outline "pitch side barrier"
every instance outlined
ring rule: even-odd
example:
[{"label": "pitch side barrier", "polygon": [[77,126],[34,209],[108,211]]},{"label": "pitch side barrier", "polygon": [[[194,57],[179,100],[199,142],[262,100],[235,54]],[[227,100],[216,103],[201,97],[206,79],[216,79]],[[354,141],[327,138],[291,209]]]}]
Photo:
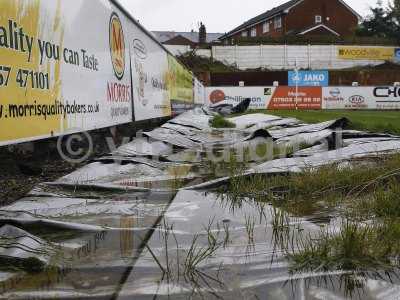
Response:
[{"label": "pitch side barrier", "polygon": [[73,0],[2,0],[0,7],[0,146],[42,139],[103,128],[140,121],[171,116],[191,108],[196,103],[204,104],[205,90],[201,83],[162,45],[115,0]]},{"label": "pitch side barrier", "polygon": [[206,87],[206,98],[209,105],[227,104],[231,104],[235,105],[247,98],[251,98],[250,109],[268,109],[272,110],[295,109],[313,110],[346,109],[396,110],[400,109],[400,86],[371,86],[349,87],[339,86],[317,87],[297,87],[280,86],[278,87]]}]

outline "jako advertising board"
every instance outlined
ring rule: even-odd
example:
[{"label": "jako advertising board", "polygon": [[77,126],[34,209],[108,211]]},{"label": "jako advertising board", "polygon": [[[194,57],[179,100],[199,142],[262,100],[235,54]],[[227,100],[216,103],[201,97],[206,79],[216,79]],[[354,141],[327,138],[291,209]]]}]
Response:
[{"label": "jako advertising board", "polygon": [[323,89],[323,109],[370,109],[385,110],[400,109],[400,87],[388,86],[382,86],[380,87],[328,87]]},{"label": "jako advertising board", "polygon": [[216,87],[212,88],[206,88],[207,99],[208,99],[210,105],[225,104],[230,104],[236,106],[247,98],[251,98],[250,109],[265,109],[267,105],[270,101],[275,91],[275,87]]},{"label": "jako advertising board", "polygon": [[129,38],[133,33],[128,25],[130,21],[108,1],[96,1],[96,5],[86,0],[74,0],[71,6],[71,1],[61,0],[2,0],[0,14],[0,145],[16,143],[81,131],[107,127],[132,121],[131,82],[129,63]]},{"label": "jako advertising board", "polygon": [[328,86],[329,84],[329,72],[327,71],[289,71],[288,74],[288,85],[291,86],[309,86],[307,87],[316,86]]},{"label": "jako advertising board", "polygon": [[400,60],[400,48],[396,48],[395,51],[395,59],[398,63]]}]

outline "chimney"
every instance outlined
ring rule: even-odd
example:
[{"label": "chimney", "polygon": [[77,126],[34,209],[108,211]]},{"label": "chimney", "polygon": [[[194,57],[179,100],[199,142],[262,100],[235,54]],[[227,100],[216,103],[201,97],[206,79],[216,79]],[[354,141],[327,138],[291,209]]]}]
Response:
[{"label": "chimney", "polygon": [[206,44],[207,42],[207,40],[206,35],[207,37],[206,29],[205,25],[202,23],[200,23],[199,34],[199,44],[202,45]]}]

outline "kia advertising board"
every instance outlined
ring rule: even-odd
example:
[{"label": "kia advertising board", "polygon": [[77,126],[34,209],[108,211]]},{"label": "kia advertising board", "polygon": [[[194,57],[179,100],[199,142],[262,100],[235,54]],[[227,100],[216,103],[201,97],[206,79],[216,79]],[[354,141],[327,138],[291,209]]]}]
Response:
[{"label": "kia advertising board", "polygon": [[375,102],[373,96],[372,98],[373,88],[371,87],[327,87],[323,89],[323,109],[372,109],[376,107]]},{"label": "kia advertising board", "polygon": [[289,86],[304,86],[308,87],[317,86],[328,86],[329,84],[329,72],[327,71],[289,71],[288,74],[288,80]]},{"label": "kia advertising board", "polygon": [[323,109],[372,109],[383,110],[400,109],[400,88],[392,86],[383,86],[381,87],[328,87],[323,89]]}]

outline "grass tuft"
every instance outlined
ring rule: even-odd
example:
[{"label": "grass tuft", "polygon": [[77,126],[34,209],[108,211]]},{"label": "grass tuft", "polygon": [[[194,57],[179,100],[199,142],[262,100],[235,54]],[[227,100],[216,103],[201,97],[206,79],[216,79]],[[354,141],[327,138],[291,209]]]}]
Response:
[{"label": "grass tuft", "polygon": [[306,237],[299,238],[297,242],[300,251],[292,253],[288,253],[288,257],[291,263],[291,272],[300,272],[309,271],[314,272],[338,270],[351,271],[358,271],[375,270],[377,271],[388,270],[392,268],[392,258],[399,256],[398,247],[394,248],[389,242],[384,239],[388,237],[381,234],[387,230],[392,231],[389,226],[375,225],[369,225],[347,221],[342,226],[339,233],[331,232],[324,230],[316,237],[310,235]]},{"label": "grass tuft", "polygon": [[236,124],[233,123],[222,116],[218,115],[214,117],[211,122],[211,126],[214,128],[236,128]]}]

